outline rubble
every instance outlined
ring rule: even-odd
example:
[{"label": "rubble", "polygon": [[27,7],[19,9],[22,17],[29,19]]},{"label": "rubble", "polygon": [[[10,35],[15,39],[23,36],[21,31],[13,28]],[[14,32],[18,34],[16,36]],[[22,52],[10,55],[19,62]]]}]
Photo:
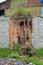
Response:
[{"label": "rubble", "polygon": [[0,58],[0,65],[36,65],[30,62],[21,62],[17,60],[13,59],[10,59]]}]

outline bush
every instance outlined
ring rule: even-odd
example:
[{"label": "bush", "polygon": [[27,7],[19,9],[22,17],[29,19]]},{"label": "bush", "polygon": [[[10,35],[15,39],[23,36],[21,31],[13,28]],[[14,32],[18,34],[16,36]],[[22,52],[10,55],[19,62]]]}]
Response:
[{"label": "bush", "polygon": [[28,47],[26,50],[26,54],[30,56],[30,57],[36,55],[36,54],[35,50]]},{"label": "bush", "polygon": [[35,57],[31,57],[27,56],[24,58],[20,60],[23,62],[31,62],[36,65],[43,65],[43,62],[41,61],[39,61],[41,60]]},{"label": "bush", "polygon": [[43,48],[39,49],[35,49],[37,56],[42,57],[43,57]]},{"label": "bush", "polygon": [[20,57],[20,55],[18,53],[14,52],[12,52],[8,57],[8,58],[12,58],[19,59]]},{"label": "bush", "polygon": [[0,48],[0,58],[4,58],[8,57],[9,53],[10,54],[9,50],[10,52],[9,48]]},{"label": "bush", "polygon": [[35,53],[37,52],[33,51],[35,50],[30,47],[22,47],[21,49],[21,53],[24,55],[29,55],[30,57],[37,54]]},{"label": "bush", "polygon": [[[30,49],[26,52],[28,54],[24,55],[26,56],[21,58],[20,53],[18,52],[21,52],[16,49],[15,48],[15,52],[13,48],[12,51],[8,49],[10,48],[0,48],[0,58],[12,58],[17,59],[23,62],[31,62],[35,64],[36,65],[43,65],[43,62],[37,57],[31,56],[33,57],[29,57],[29,53],[31,53],[32,55],[33,51],[32,53],[33,49],[29,48],[26,49]],[[42,53],[40,53],[40,57],[41,55],[42,54],[43,54],[43,49],[42,49],[39,51],[38,49],[37,52],[38,53],[41,51]],[[35,49],[35,51],[36,51],[36,50]],[[31,52],[28,52],[29,51]]]}]

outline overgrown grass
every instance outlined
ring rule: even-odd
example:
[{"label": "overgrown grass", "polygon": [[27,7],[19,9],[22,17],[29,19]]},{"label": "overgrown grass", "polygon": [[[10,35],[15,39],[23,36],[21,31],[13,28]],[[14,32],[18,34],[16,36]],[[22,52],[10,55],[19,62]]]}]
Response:
[{"label": "overgrown grass", "polygon": [[39,49],[35,49],[37,56],[42,57],[43,57],[43,48]]},{"label": "overgrown grass", "polygon": [[38,59],[39,58],[33,57],[26,56],[25,58],[21,59],[21,61],[25,62],[23,61],[30,62],[31,62],[35,64],[36,65],[43,65],[43,62]]},{"label": "overgrown grass", "polygon": [[25,7],[21,7],[19,8],[10,10],[10,9],[7,11],[5,11],[5,15],[9,16],[10,17],[15,16],[13,15],[20,14],[27,15],[32,12],[31,11],[30,9],[23,8]]},{"label": "overgrown grass", "polygon": [[0,58],[7,58],[9,54],[9,49],[7,48],[0,48]]},{"label": "overgrown grass", "polygon": [[[16,46],[15,48],[10,50],[9,48],[0,48],[0,58],[10,58],[17,59],[23,62],[27,61],[25,62],[31,62],[35,64],[36,65],[43,65],[43,63],[38,57],[34,57],[33,55],[33,57],[29,57],[29,55],[24,56],[26,57],[21,58],[19,50],[19,47],[18,49],[19,45],[18,47]],[[40,57],[41,55],[43,58],[43,49],[37,49],[39,50],[35,50],[37,55]]]},{"label": "overgrown grass", "polygon": [[10,18],[11,14],[11,13],[15,11],[15,9],[19,8],[22,4],[26,4],[28,0],[11,0],[10,4],[10,8],[6,10],[5,11],[5,16],[9,16]]}]

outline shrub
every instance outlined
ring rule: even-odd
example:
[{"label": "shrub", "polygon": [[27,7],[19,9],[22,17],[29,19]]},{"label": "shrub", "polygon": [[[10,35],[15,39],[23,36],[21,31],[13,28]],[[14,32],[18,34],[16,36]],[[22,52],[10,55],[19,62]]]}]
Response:
[{"label": "shrub", "polygon": [[41,61],[39,61],[41,60],[35,57],[31,57],[27,56],[24,58],[20,60],[23,62],[31,62],[36,65],[43,65],[43,62]]},{"label": "shrub", "polygon": [[26,54],[30,56],[30,57],[36,55],[36,54],[35,50],[30,47],[27,47],[26,50]]},{"label": "shrub", "polygon": [[10,52],[9,48],[0,48],[0,57],[4,58],[8,57],[9,53],[10,54],[9,50]]},{"label": "shrub", "polygon": [[37,54],[35,53],[37,52],[33,51],[35,50],[30,47],[22,47],[21,49],[21,53],[24,55],[29,55],[30,57]]},{"label": "shrub", "polygon": [[18,53],[12,52],[8,57],[8,58],[12,58],[19,59],[20,57]]},{"label": "shrub", "polygon": [[39,49],[35,49],[37,56],[42,57],[43,57],[43,48]]}]

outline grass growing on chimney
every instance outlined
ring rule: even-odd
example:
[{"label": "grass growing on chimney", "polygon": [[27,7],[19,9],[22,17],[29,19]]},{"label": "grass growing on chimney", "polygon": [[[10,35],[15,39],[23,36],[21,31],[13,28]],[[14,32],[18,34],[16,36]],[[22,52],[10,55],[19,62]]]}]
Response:
[{"label": "grass growing on chimney", "polygon": [[23,7],[20,7],[16,9],[10,9],[12,10],[8,9],[9,12],[5,11],[5,15],[7,15],[9,17],[16,16],[14,15],[21,13],[19,14],[27,15],[32,12],[31,11],[30,9],[27,9]]},{"label": "grass growing on chimney", "polygon": [[[36,65],[43,65],[43,61],[41,61],[38,57],[32,56],[34,57],[29,57],[29,55],[27,55],[23,58],[20,57],[20,52],[18,51],[19,49],[18,48],[12,49],[11,50],[8,48],[0,48],[0,58],[10,58],[17,59],[24,62],[24,61],[29,62],[31,62],[35,64]],[[40,55],[38,56],[43,58],[43,49],[41,49],[37,50],[39,49],[35,50],[37,55]],[[43,60],[43,59],[42,58],[42,60]]]}]

